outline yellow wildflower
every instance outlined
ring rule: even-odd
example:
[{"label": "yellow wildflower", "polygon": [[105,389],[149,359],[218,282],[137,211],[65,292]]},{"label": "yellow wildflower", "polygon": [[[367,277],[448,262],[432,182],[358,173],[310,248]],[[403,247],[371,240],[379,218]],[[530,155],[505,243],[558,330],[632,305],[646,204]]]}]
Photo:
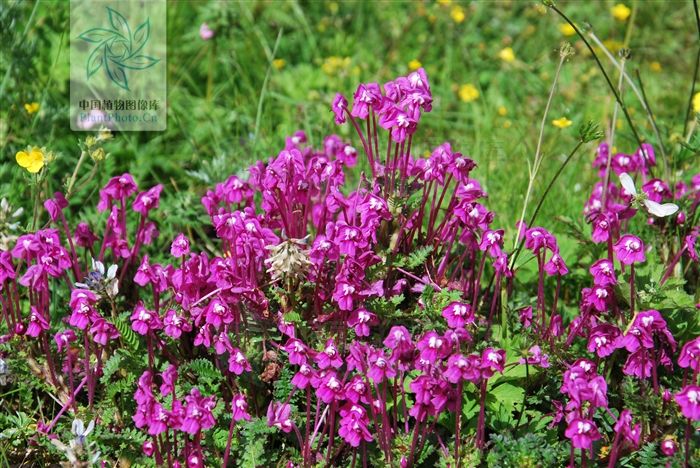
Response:
[{"label": "yellow wildflower", "polygon": [[24,106],[25,109],[28,114],[32,114],[37,112],[40,108],[40,106],[38,102],[33,102],[29,103],[25,103]]},{"label": "yellow wildflower", "polygon": [[106,127],[102,126],[98,131],[98,135],[96,141],[98,141],[96,142],[109,140],[113,138],[113,134],[112,134],[110,129]]},{"label": "yellow wildflower", "polygon": [[415,59],[414,59],[409,62],[408,66],[411,71],[417,70],[418,68],[422,67],[422,64],[419,60]]},{"label": "yellow wildflower", "polygon": [[458,94],[460,99],[464,102],[472,102],[479,98],[479,91],[474,85],[470,84],[463,84],[459,89]]},{"label": "yellow wildflower", "polygon": [[565,36],[569,37],[572,36],[576,34],[576,32],[573,26],[572,26],[568,23],[561,23],[559,27],[560,32]]},{"label": "yellow wildflower", "polygon": [[652,71],[656,72],[660,72],[662,69],[662,65],[657,61],[652,61],[649,66]]},{"label": "yellow wildflower", "polygon": [[462,7],[458,6],[456,6],[451,9],[450,15],[454,22],[458,23],[462,23],[465,19],[466,16],[464,11]]},{"label": "yellow wildflower", "polygon": [[106,156],[104,149],[100,147],[90,152],[90,156],[93,161],[98,162],[104,160]]},{"label": "yellow wildflower", "polygon": [[512,124],[511,120],[508,119],[503,122],[503,128],[507,129],[511,128]]},{"label": "yellow wildflower", "polygon": [[692,102],[693,109],[695,113],[700,113],[700,92],[698,92],[694,94]]},{"label": "yellow wildflower", "polygon": [[507,47],[503,49],[498,53],[498,57],[505,62],[509,63],[514,61],[515,59],[515,55],[513,50],[511,47]]},{"label": "yellow wildflower", "polygon": [[279,58],[273,60],[272,64],[275,69],[280,70],[286,65],[286,61],[283,59]]},{"label": "yellow wildflower", "polygon": [[504,106],[502,105],[498,107],[497,111],[500,116],[506,116],[507,114],[507,108]]},{"label": "yellow wildflower", "polygon": [[568,119],[565,117],[561,117],[561,118],[552,120],[552,123],[554,126],[561,129],[566,128],[572,125],[572,121]]},{"label": "yellow wildflower", "polygon": [[620,21],[626,21],[629,17],[631,13],[631,9],[622,3],[617,3],[611,10],[612,16],[616,19]]},{"label": "yellow wildflower", "polygon": [[446,6],[450,5],[452,2],[452,0],[438,0],[437,3],[441,5]]},{"label": "yellow wildflower", "polygon": [[42,169],[45,163],[44,154],[41,148],[34,147],[32,148],[28,148],[24,151],[18,151],[16,154],[16,160],[19,165],[31,173],[37,173]]}]

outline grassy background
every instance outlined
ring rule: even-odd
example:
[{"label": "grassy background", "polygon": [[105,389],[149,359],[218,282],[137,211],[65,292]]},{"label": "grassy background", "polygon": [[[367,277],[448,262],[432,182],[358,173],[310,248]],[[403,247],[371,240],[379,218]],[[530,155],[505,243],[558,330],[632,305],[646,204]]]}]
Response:
[{"label": "grassy background", "polygon": [[[608,127],[613,105],[611,94],[582,42],[561,32],[562,21],[536,1],[472,2],[192,2],[168,2],[168,129],[164,132],[122,133],[106,146],[112,155],[98,175],[101,184],[120,171],[131,171],[142,188],[159,182],[167,186],[159,216],[168,230],[197,229],[204,212],[198,201],[206,187],[244,168],[249,163],[278,153],[290,133],[303,128],[317,147],[326,134],[337,133],[361,146],[348,127],[336,127],[329,106],[335,91],[350,97],[359,81],[385,81],[406,73],[417,60],[426,68],[435,98],[433,112],[424,116],[413,147],[421,155],[446,140],[479,163],[476,176],[490,193],[489,207],[497,213],[496,226],[511,228],[519,215],[527,182],[527,160],[534,155],[539,124],[558,59],[560,41],[570,39],[577,52],[565,66],[545,130],[545,161],[537,188],[541,191],[562,158],[575,144],[578,125],[589,119]],[[62,189],[78,158],[77,140],[85,135],[70,131],[68,119],[68,1],[9,1],[0,6],[1,79],[3,84],[0,118],[0,194],[31,213],[26,173],[14,161],[15,152],[27,145],[45,146],[62,156],[50,166],[49,191]],[[627,69],[639,71],[664,139],[682,131],[697,40],[691,1],[626,1],[633,14],[625,22],[612,17],[613,1],[557,3],[578,25],[589,24],[614,52],[627,42],[633,54]],[[596,174],[589,168],[595,146],[592,142],[568,167],[543,208],[540,223],[554,229],[553,215],[579,216]],[[640,106],[631,93],[625,93],[634,119],[645,137],[655,142]],[[630,130],[621,122],[616,133],[616,149],[631,152],[635,147]],[[459,98],[462,85],[473,85],[480,94],[470,103]],[[197,30],[203,21],[217,32],[212,41],[202,41]],[[564,116],[573,121],[571,128],[559,129],[550,124],[552,119]],[[516,59],[509,63],[498,57],[504,47],[512,47]],[[36,101],[42,106],[38,114],[28,115],[23,104]],[[96,216],[91,200],[83,217]],[[82,206],[85,193],[72,200]],[[611,63],[602,59],[616,81]]]}]

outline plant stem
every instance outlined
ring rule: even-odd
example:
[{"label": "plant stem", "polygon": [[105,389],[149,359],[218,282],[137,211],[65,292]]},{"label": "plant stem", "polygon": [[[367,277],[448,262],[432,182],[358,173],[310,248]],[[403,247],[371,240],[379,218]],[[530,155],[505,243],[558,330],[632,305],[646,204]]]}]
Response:
[{"label": "plant stem", "polygon": [[[541,150],[544,133],[544,129],[553,98],[556,87],[565,58],[567,58],[561,53],[553,81],[540,125],[539,135],[533,165],[530,170],[528,186],[525,199],[519,220],[518,227],[518,231],[515,237],[513,245],[514,250],[519,242],[520,233],[534,185],[534,182],[540,167],[542,159]],[[514,261],[511,260],[510,268],[514,266]]]},{"label": "plant stem", "polygon": [[598,67],[606,80],[608,86],[613,93],[617,102],[619,103],[622,110],[640,148],[643,142],[633,124],[627,108],[610,79],[595,51],[588,41],[585,36],[571,20],[560,10],[553,4],[549,6],[571,26],[582,40],[592,55]]}]

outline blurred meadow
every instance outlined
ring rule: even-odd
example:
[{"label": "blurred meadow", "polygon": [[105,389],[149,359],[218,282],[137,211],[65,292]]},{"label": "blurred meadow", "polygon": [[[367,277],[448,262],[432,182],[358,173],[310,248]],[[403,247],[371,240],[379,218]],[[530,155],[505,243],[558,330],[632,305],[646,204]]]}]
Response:
[{"label": "blurred meadow", "polygon": [[[305,130],[314,145],[320,145],[324,136],[334,132],[360,146],[350,126],[336,127],[329,106],[336,91],[351,97],[356,82],[385,81],[421,66],[427,70],[435,100],[432,113],[422,119],[416,152],[427,154],[446,139],[480,165],[474,173],[489,193],[489,206],[500,216],[499,225],[512,227],[518,218],[528,181],[528,160],[534,156],[541,117],[559,58],[560,43],[570,41],[576,52],[564,65],[545,129],[543,151],[545,158],[535,191],[536,196],[577,141],[577,128],[589,119],[609,129],[615,101],[591,55],[569,25],[538,1],[457,2],[445,0],[412,2],[176,1],[168,3],[168,129],[164,132],[120,132],[105,146],[110,155],[95,176],[99,187],[115,175],[129,170],[142,188],[161,182],[166,188],[159,213],[165,244],[172,238],[168,229],[194,231],[207,217],[198,200],[206,188],[254,162],[277,154],[284,145],[284,138],[299,129]],[[68,118],[69,70],[68,49],[69,1],[3,1],[0,7],[1,82],[0,105],[0,195],[31,214],[29,174],[15,163],[15,153],[28,145],[44,146],[59,156],[51,164],[45,195],[63,189],[81,154],[76,142],[87,135],[71,131]],[[682,133],[698,40],[691,1],[627,1],[624,5],[609,1],[561,1],[556,5],[587,32],[591,30],[615,56],[622,47],[632,50],[626,69],[635,78],[638,72],[664,141],[671,141]],[[541,219],[562,215],[578,219],[595,174],[591,166],[595,143],[588,143],[567,168],[543,206]],[[656,146],[657,142],[637,97],[625,86],[623,94],[642,136]],[[623,118],[617,120],[615,145],[618,151],[633,152],[637,145]],[[79,193],[70,203],[78,208],[85,203],[84,218],[98,217],[93,204],[84,199],[96,193]],[[599,47],[600,59],[615,83],[619,75]],[[208,41],[199,36],[203,22],[215,33]]]}]

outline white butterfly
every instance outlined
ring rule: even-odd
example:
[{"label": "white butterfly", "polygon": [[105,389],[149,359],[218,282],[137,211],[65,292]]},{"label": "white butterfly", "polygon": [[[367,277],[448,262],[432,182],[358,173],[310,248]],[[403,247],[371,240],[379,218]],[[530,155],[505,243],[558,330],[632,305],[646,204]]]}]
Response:
[{"label": "white butterfly", "polygon": [[648,199],[647,195],[643,192],[639,194],[637,192],[632,178],[626,173],[622,173],[618,176],[623,187],[633,198],[633,205],[644,204],[649,213],[658,217],[664,217],[672,215],[677,212],[679,208],[676,204],[670,203],[661,204]]}]

